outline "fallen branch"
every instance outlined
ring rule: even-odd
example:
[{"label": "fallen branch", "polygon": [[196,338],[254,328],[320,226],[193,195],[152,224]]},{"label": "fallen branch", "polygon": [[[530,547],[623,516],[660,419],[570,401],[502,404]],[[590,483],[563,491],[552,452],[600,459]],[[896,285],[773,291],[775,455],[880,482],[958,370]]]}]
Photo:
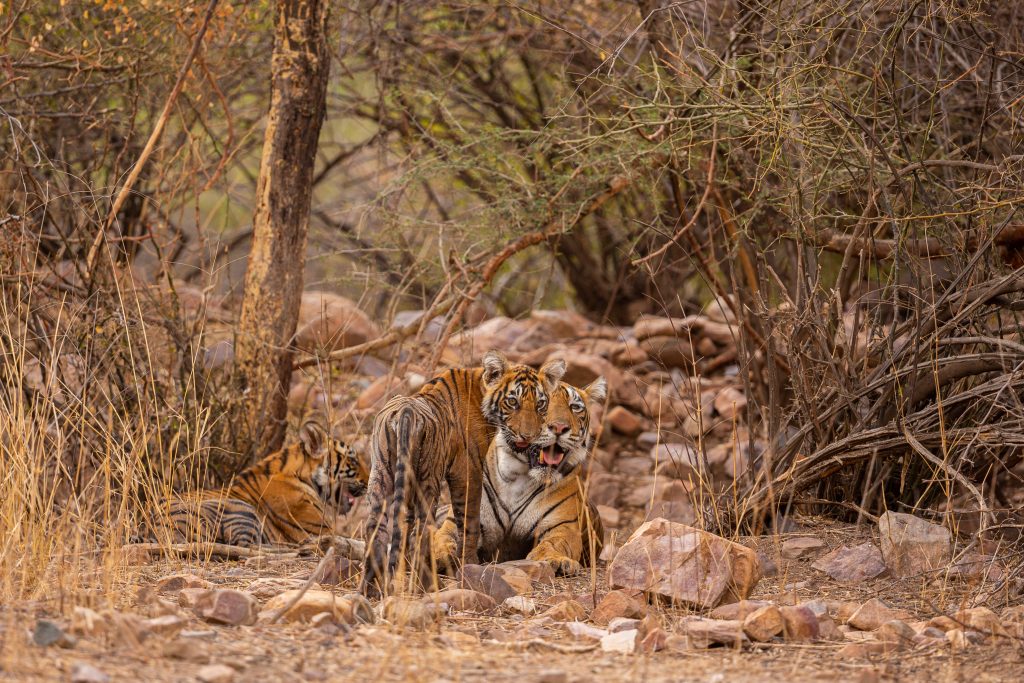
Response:
[{"label": "fallen branch", "polygon": [[265,546],[256,549],[247,547],[211,542],[198,542],[167,544],[148,542],[142,543],[127,544],[123,547],[127,550],[135,550],[147,552],[152,555],[203,555],[231,560],[252,558],[267,555],[285,555],[294,551],[287,549],[276,549]]}]

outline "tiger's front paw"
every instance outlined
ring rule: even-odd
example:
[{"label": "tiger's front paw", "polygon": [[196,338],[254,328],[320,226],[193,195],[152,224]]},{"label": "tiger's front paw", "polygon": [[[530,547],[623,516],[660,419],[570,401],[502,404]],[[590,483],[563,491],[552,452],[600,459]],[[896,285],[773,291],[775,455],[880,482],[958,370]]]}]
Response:
[{"label": "tiger's front paw", "polygon": [[580,562],[564,555],[548,554],[541,553],[536,555],[532,554],[528,555],[528,559],[548,563],[555,571],[558,576],[571,576],[579,574],[583,572],[583,567]]},{"label": "tiger's front paw", "polygon": [[458,550],[456,542],[445,535],[438,534],[433,537],[431,550],[433,562],[439,571],[449,572],[455,569],[457,562],[457,554]]}]

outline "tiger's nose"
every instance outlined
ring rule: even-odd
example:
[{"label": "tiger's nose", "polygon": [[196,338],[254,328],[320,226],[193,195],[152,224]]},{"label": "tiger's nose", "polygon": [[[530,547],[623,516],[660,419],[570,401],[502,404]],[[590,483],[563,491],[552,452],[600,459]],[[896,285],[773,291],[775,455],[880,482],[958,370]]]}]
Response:
[{"label": "tiger's nose", "polygon": [[556,435],[561,435],[569,431],[570,427],[567,423],[563,422],[554,422],[549,425]]}]

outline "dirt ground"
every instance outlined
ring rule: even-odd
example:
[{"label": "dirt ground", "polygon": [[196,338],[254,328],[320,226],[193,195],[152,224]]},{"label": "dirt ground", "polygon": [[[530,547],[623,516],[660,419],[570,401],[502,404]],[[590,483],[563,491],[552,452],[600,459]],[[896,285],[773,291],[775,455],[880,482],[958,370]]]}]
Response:
[{"label": "dirt ground", "polygon": [[[599,648],[580,652],[563,651],[588,647],[574,642],[559,628],[500,609],[493,615],[454,614],[424,633],[382,624],[358,626],[350,630],[294,624],[235,627],[209,625],[192,616],[187,629],[170,641],[153,634],[138,647],[102,637],[81,637],[72,649],[34,646],[30,632],[37,617],[61,618],[75,605],[104,606],[104,599],[84,592],[78,595],[55,595],[35,603],[3,606],[1,679],[23,681],[69,681],[75,663],[89,663],[116,681],[195,681],[203,664],[224,664],[235,670],[234,681],[477,681],[691,681],[917,681],[929,683],[1024,680],[1024,647],[1006,642],[975,646],[959,653],[943,647],[914,650],[856,660],[837,658],[842,642],[811,645],[774,644],[738,651],[726,648],[627,655],[602,653]],[[953,611],[977,596],[982,587],[938,580],[899,581],[883,578],[843,587],[810,566],[813,558],[778,562],[777,574],[762,579],[753,596],[780,601],[818,599],[861,601],[877,597],[922,619]],[[183,571],[194,572],[219,586],[244,589],[255,579],[269,577],[303,578],[315,568],[317,558],[289,558],[264,561],[253,560],[197,563],[164,560],[128,568],[117,609],[147,615],[130,588],[149,586],[160,577]],[[812,534],[827,544],[816,557],[839,545],[869,538],[871,530],[817,520],[802,520],[801,531],[779,536],[741,539],[768,557],[777,557],[777,547],[787,537]],[[542,609],[570,591],[578,596],[601,596],[607,589],[602,569],[594,576],[557,579],[553,585],[535,586],[533,597]],[[653,606],[667,630],[687,611]],[[353,591],[351,579],[332,588],[339,593]]]}]

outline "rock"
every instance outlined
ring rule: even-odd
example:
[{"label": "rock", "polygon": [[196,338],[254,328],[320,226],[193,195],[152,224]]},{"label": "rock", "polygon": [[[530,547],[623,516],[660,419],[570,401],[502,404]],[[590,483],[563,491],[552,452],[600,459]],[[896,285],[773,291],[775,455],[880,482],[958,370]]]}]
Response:
[{"label": "rock", "polygon": [[844,640],[844,636],[834,621],[827,613],[823,615],[818,615],[819,639],[826,641],[840,641]]},{"label": "rock", "polygon": [[212,593],[212,589],[198,588],[184,588],[177,592],[178,596],[178,602],[179,606],[189,609],[195,609],[203,600],[208,600]]},{"label": "rock", "polygon": [[851,548],[844,545],[818,559],[812,567],[825,573],[838,582],[849,584],[856,584],[878,576],[886,570],[886,566],[883,560],[881,552],[870,542],[866,542]]},{"label": "rock", "polygon": [[954,616],[954,620],[964,628],[981,633],[986,636],[1001,636],[1007,633],[1001,620],[992,610],[984,607],[977,607],[959,610]]},{"label": "rock", "polygon": [[458,570],[458,581],[464,587],[484,593],[494,599],[496,603],[503,603],[507,598],[530,592],[532,588],[532,584],[528,575],[523,570],[510,567],[500,567],[496,565],[483,566],[479,565],[465,565]]},{"label": "rock", "polygon": [[852,642],[837,650],[836,656],[841,659],[865,659],[875,655],[886,653],[886,644],[879,642]]},{"label": "rock", "polygon": [[644,431],[639,434],[636,439],[636,443],[639,448],[650,451],[660,440],[660,436],[658,432],[652,431]]},{"label": "rock", "polygon": [[188,620],[184,617],[180,615],[169,614],[144,620],[141,626],[147,631],[168,638],[172,638],[178,635],[188,624]]},{"label": "rock", "polygon": [[820,635],[820,629],[817,616],[807,607],[800,605],[794,606],[782,606],[779,610],[783,623],[783,634],[786,642],[812,642],[818,640]]},{"label": "rock", "polygon": [[881,551],[885,564],[893,575],[899,578],[914,576],[946,567],[952,559],[951,535],[948,529],[909,514],[891,512],[887,512],[879,517],[878,523]]},{"label": "rock", "polygon": [[639,632],[636,630],[627,630],[614,633],[610,633],[601,638],[600,643],[602,652],[631,654],[635,652],[639,643]]},{"label": "rock", "polygon": [[616,432],[628,436],[637,436],[643,429],[644,425],[644,421],[642,417],[621,406],[615,406],[606,414],[606,419],[611,428]]},{"label": "rock", "polygon": [[568,683],[569,679],[568,674],[563,669],[551,669],[538,672],[533,680],[537,683]]},{"label": "rock", "polygon": [[995,583],[1002,581],[1006,574],[1004,567],[993,556],[976,554],[973,553],[959,559],[950,570],[947,575],[952,578],[956,578],[971,582],[981,581]]},{"label": "rock", "polygon": [[[304,585],[305,581],[301,579],[287,579],[272,577],[260,578],[252,582],[246,587],[246,591],[258,599],[265,600],[269,599],[286,591],[300,588]],[[320,586],[314,585],[313,589],[320,589]]]},{"label": "rock", "polygon": [[219,589],[206,592],[199,600],[194,609],[197,616],[209,622],[227,625],[250,625],[256,623],[259,610],[259,604],[255,597],[247,593],[231,589]]},{"label": "rock", "polygon": [[714,400],[714,407],[716,412],[724,419],[731,420],[744,414],[747,404],[747,399],[744,393],[732,387],[727,387],[718,393]]},{"label": "rock", "polygon": [[389,597],[384,602],[382,610],[383,618],[392,624],[418,630],[427,628],[443,620],[446,612],[440,605],[425,603],[419,600],[397,597]]},{"label": "rock", "polygon": [[639,646],[640,651],[646,654],[650,654],[665,649],[669,634],[660,628],[652,628],[643,636]]},{"label": "rock", "polygon": [[597,506],[601,506],[616,507],[618,502],[622,483],[617,476],[607,473],[597,473],[591,476],[588,493],[588,501]]},{"label": "rock", "polygon": [[670,481],[668,485],[657,491],[654,498],[648,508],[648,517],[652,519],[657,518],[662,518],[672,522],[689,525],[694,523],[696,519],[696,512],[688,490],[681,481]]},{"label": "rock", "polygon": [[609,391],[613,391],[621,382],[621,372],[608,361],[597,355],[585,353],[556,351],[549,356],[548,360],[559,358],[565,359],[566,369],[562,381],[577,387],[585,387],[599,377],[603,377],[608,381]]},{"label": "rock", "polygon": [[164,593],[175,593],[187,588],[194,589],[209,589],[213,587],[212,583],[196,575],[188,573],[181,573],[166,576],[158,579],[155,585],[157,591]]},{"label": "rock", "polygon": [[700,457],[696,450],[685,444],[677,443],[660,443],[652,448],[649,455],[650,459],[660,466],[664,464],[670,464],[677,478],[684,480],[691,479],[695,481],[699,480],[701,469]]},{"label": "rock", "polygon": [[739,544],[697,529],[663,519],[654,519],[640,526],[619,550],[608,569],[609,582],[612,587],[651,592],[678,602],[701,608],[708,608],[746,598],[760,579],[760,568],[754,551]]},{"label": "rock", "polygon": [[641,619],[647,614],[647,606],[637,594],[624,590],[613,590],[604,596],[594,609],[591,615],[591,619],[594,623],[607,626],[613,618],[620,617]]},{"label": "rock", "polygon": [[518,595],[507,598],[503,603],[504,607],[514,612],[528,616],[535,614],[537,611],[537,606],[534,600]]},{"label": "rock", "polygon": [[228,666],[220,664],[209,664],[201,667],[197,673],[197,678],[204,683],[231,683],[235,678],[236,674],[235,670]]},{"label": "rock", "polygon": [[695,354],[692,346],[687,340],[674,336],[659,336],[650,337],[640,340],[639,347],[645,354],[665,368],[677,368],[687,371],[692,371],[695,364]]},{"label": "rock", "polygon": [[771,605],[770,602],[762,600],[739,600],[741,601],[721,605],[712,610],[709,614],[712,619],[727,620],[743,620],[750,614],[765,606]]},{"label": "rock", "polygon": [[72,648],[76,645],[77,641],[73,636],[65,632],[63,628],[56,622],[48,619],[38,619],[33,630],[32,639],[34,644],[41,647],[49,647],[55,645],[62,648]]},{"label": "rock", "polygon": [[[505,569],[512,570],[510,573],[516,577],[519,576],[517,572],[525,573],[528,578],[531,582],[538,582],[542,583],[553,584],[555,579],[555,572],[550,563],[526,559],[503,562],[495,566],[502,572],[503,577],[509,574]],[[516,578],[512,583],[521,587],[522,585],[521,579]],[[527,588],[522,592],[529,592],[532,588]]]},{"label": "rock", "polygon": [[103,616],[91,609],[85,607],[77,606],[73,609],[70,629],[72,633],[82,636],[93,637],[101,634],[105,631],[107,626],[106,621]]},{"label": "rock", "polygon": [[878,640],[895,644],[900,648],[907,647],[912,647],[915,636],[917,635],[913,628],[903,621],[899,619],[893,619],[881,625],[875,632],[875,634]]},{"label": "rock", "polygon": [[481,613],[493,610],[497,604],[489,595],[470,589],[452,588],[425,595],[423,601],[438,604],[446,604],[450,610]]},{"label": "rock", "polygon": [[641,630],[642,620],[634,618],[622,617],[613,617],[608,623],[608,631],[612,633],[627,630]]},{"label": "rock", "polygon": [[581,621],[587,618],[587,612],[583,605],[575,600],[564,600],[559,602],[543,612],[541,616],[547,617],[555,621],[567,622],[570,621]]},{"label": "rock", "polygon": [[683,623],[681,627],[689,641],[690,646],[697,648],[704,649],[717,644],[739,647],[746,641],[741,622],[737,620],[725,620],[703,619],[697,618]]},{"label": "rock", "polygon": [[579,621],[570,621],[562,624],[562,627],[574,640],[595,642],[599,641],[610,632],[605,629],[601,629]]},{"label": "rock", "polygon": [[380,406],[391,398],[408,391],[408,386],[406,382],[389,374],[379,377],[358,395],[355,406],[357,410],[365,410]]},{"label": "rock", "polygon": [[614,528],[619,526],[621,519],[621,514],[617,508],[604,505],[597,505],[596,508],[599,516],[604,527],[609,528]]},{"label": "rock", "polygon": [[885,623],[894,620],[904,619],[909,616],[905,611],[893,609],[877,598],[873,598],[865,602],[848,617],[846,623],[853,627],[863,631],[873,631]]},{"label": "rock", "polygon": [[973,644],[967,637],[966,633],[961,629],[952,629],[946,633],[946,637],[952,650],[957,651],[967,649]]},{"label": "rock", "polygon": [[297,329],[293,342],[297,347],[305,351],[312,351],[316,350],[331,351],[364,343],[381,335],[379,327],[351,299],[328,292],[311,290],[303,292],[299,310]]},{"label": "rock", "polygon": [[781,550],[781,558],[791,560],[802,558],[814,554],[824,546],[824,542],[820,539],[812,537],[800,537],[786,540],[782,545]]},{"label": "rock", "polygon": [[664,649],[673,652],[680,653],[684,653],[694,649],[694,648],[687,636],[675,634],[671,634],[664,640]]},{"label": "rock", "polygon": [[71,683],[110,683],[110,676],[94,666],[81,662],[77,662],[72,665],[70,673],[70,679]]},{"label": "rock", "polygon": [[784,620],[779,608],[772,605],[765,605],[746,615],[742,622],[742,628],[747,637],[754,641],[767,642],[784,631]]},{"label": "rock", "polygon": [[[359,595],[340,596],[324,590],[315,590],[309,589],[298,600],[280,619],[286,623],[309,623],[318,614],[329,613],[337,623],[351,624],[360,623],[374,623],[374,612],[369,603]],[[301,589],[294,589],[280,594],[268,601],[259,616],[265,621],[273,618],[293,600]]]}]

